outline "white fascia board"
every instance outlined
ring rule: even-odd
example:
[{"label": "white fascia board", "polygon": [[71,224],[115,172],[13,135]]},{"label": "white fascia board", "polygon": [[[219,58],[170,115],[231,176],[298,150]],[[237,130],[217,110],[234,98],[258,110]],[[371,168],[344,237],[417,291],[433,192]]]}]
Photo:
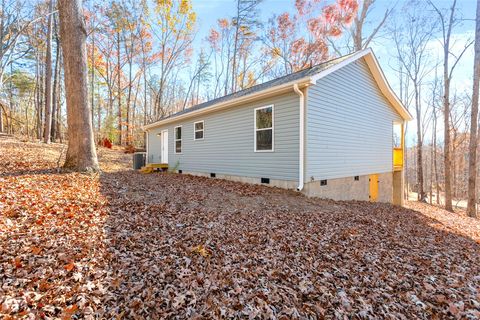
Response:
[{"label": "white fascia board", "polygon": [[144,131],[177,121],[211,112],[249,101],[259,99],[277,92],[281,92],[289,90],[293,90],[293,85],[298,84],[299,86],[312,84],[311,77],[307,77],[296,80],[260,91],[236,98],[222,102],[194,111],[188,112],[187,113],[162,120],[141,127],[143,131]]},{"label": "white fascia board", "polygon": [[316,82],[315,83],[319,80],[336,71],[361,58],[372,52],[370,48],[357,52],[353,54],[348,58],[334,65],[319,73],[312,76],[312,81]]},{"label": "white fascia board", "polygon": [[401,115],[404,120],[409,121],[413,120],[413,117],[397,96],[391,87],[386,78],[383,71],[380,66],[376,57],[372,51],[371,54],[365,56],[365,60],[371,71],[381,91],[387,99],[393,106],[397,112]]}]

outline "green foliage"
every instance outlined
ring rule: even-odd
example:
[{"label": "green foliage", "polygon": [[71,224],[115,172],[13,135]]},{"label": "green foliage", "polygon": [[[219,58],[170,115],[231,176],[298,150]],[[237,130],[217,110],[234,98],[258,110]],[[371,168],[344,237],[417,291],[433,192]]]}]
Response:
[{"label": "green foliage", "polygon": [[35,80],[32,74],[17,70],[7,76],[8,80],[5,87],[10,89],[10,88],[14,90],[18,96],[24,96],[25,94],[33,92],[35,87]]},{"label": "green foliage", "polygon": [[169,168],[168,172],[173,173],[177,172],[180,164],[181,163],[177,160],[174,166],[175,167]]}]

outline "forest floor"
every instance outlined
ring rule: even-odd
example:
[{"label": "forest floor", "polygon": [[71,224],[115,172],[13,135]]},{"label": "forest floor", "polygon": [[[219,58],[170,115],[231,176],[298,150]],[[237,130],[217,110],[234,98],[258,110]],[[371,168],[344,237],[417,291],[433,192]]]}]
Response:
[{"label": "forest floor", "polygon": [[340,202],[307,198],[292,191],[205,178],[163,173],[145,175],[131,170],[131,156],[107,149],[98,150],[103,173],[92,175],[57,171],[62,159],[63,145],[23,142],[12,137],[0,136],[0,318],[152,318],[269,318],[274,319],[311,318],[376,318],[397,319],[480,318],[480,222],[458,213],[449,213],[436,207],[410,202],[403,208],[386,204],[362,202]]}]

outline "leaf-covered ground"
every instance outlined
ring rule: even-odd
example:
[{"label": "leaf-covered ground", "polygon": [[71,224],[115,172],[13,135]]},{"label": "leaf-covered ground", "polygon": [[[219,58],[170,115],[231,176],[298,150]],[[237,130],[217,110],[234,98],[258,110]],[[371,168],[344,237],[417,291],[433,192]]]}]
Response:
[{"label": "leaf-covered ground", "polygon": [[338,202],[306,198],[294,192],[205,178],[168,174],[143,175],[129,169],[130,157],[117,151],[99,150],[103,173],[94,176],[56,172],[63,146],[28,143],[0,135],[0,318],[135,318],[192,318],[345,319],[480,318],[480,221],[422,204],[408,203],[411,209],[363,202]]}]

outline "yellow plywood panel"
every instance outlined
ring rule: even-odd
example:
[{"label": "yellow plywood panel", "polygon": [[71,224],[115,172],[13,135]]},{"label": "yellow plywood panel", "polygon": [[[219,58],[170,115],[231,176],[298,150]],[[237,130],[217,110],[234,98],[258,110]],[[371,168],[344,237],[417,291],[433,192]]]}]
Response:
[{"label": "yellow plywood panel", "polygon": [[164,169],[168,169],[168,164],[156,163],[150,163],[145,166],[152,168]]},{"label": "yellow plywood panel", "polygon": [[395,168],[403,168],[403,149],[401,148],[394,148],[393,151],[393,163]]},{"label": "yellow plywood panel", "polygon": [[140,172],[148,174],[148,173],[152,173],[154,172],[154,168],[148,167],[142,167],[140,170]]},{"label": "yellow plywood panel", "polygon": [[378,197],[378,174],[371,174],[369,178],[369,195],[370,201],[375,202],[377,201]]}]

